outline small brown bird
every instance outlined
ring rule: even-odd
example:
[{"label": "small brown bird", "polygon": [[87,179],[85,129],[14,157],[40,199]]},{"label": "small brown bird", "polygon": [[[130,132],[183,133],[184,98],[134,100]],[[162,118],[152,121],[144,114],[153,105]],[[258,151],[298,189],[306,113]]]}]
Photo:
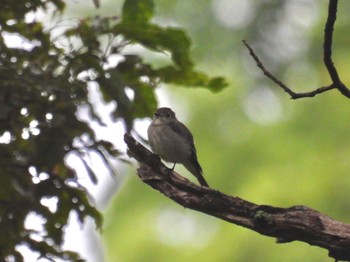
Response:
[{"label": "small brown bird", "polygon": [[183,164],[185,168],[197,178],[201,186],[209,187],[202,174],[202,169],[197,159],[196,151],[192,134],[184,124],[177,120],[174,112],[169,108],[164,107],[156,110],[153,120],[148,129],[148,137],[150,146],[153,152],[159,155],[164,160],[168,162],[174,163],[173,169],[177,163]]}]

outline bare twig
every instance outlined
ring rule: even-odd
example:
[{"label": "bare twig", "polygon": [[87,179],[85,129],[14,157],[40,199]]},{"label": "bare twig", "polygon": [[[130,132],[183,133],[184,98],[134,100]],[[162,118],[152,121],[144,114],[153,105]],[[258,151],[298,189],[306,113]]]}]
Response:
[{"label": "bare twig", "polygon": [[141,166],[137,173],[142,181],[184,207],[192,209],[210,215],[255,231],[263,235],[277,238],[277,243],[285,243],[295,241],[300,241],[329,250],[329,256],[338,260],[350,260],[350,225],[345,224],[335,220],[317,211],[305,206],[295,206],[288,208],[283,208],[265,205],[258,205],[247,201],[240,198],[227,195],[210,188],[197,186],[174,172],[169,171],[162,163],[158,157],[152,153],[139,143],[130,134],[124,134],[124,140],[128,147],[128,153],[139,162]]},{"label": "bare twig", "polygon": [[279,86],[294,99],[313,97],[317,95],[333,89],[337,89],[346,97],[350,98],[350,90],[342,83],[340,79],[337,71],[332,60],[332,42],[335,20],[336,22],[336,17],[338,0],[330,0],[329,3],[328,14],[327,21],[325,26],[324,43],[324,63],[332,80],[332,84],[327,86],[321,87],[309,92],[303,92],[299,93],[295,92],[281,81],[274,76],[263,64],[250,45],[244,40],[243,41],[244,45],[248,48],[250,54],[264,74]]},{"label": "bare twig", "polygon": [[248,43],[244,40],[243,41],[244,45],[246,46],[249,51],[250,54],[257,64],[257,66],[261,69],[264,74],[279,86],[287,93],[291,96],[292,99],[304,98],[309,97],[313,97],[316,95],[335,88],[333,84],[332,85],[319,88],[310,92],[299,93],[295,92],[292,90],[281,81],[275,77],[272,73],[268,71]]},{"label": "bare twig", "polygon": [[332,42],[333,36],[334,26],[336,19],[338,0],[330,0],[329,3],[327,20],[325,25],[324,44],[324,63],[332,80],[334,86],[345,96],[349,98],[350,98],[350,90],[342,83],[340,79],[337,71],[332,60]]},{"label": "bare twig", "polygon": [[334,29],[334,25],[336,20],[337,6],[338,0],[330,0],[328,10],[328,15],[324,31],[325,32],[324,37],[324,63],[328,71],[331,78],[334,83],[340,82],[340,78],[339,77],[336,69],[332,60],[332,38]]}]

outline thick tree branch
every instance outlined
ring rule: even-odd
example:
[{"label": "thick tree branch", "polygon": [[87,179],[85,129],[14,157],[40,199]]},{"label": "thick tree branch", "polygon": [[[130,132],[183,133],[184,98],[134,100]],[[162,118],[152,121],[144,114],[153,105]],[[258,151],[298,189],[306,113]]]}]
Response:
[{"label": "thick tree branch", "polygon": [[263,235],[277,238],[277,243],[284,243],[294,241],[300,241],[329,250],[329,256],[339,260],[350,260],[350,225],[339,222],[317,211],[305,206],[295,206],[288,208],[283,208],[264,205],[258,205],[247,201],[240,198],[227,195],[213,189],[198,186],[174,172],[172,172],[160,161],[159,157],[151,152],[138,142],[129,134],[124,134],[124,140],[128,147],[128,154],[140,163],[140,167],[137,173],[143,182],[162,193],[167,197],[187,208],[193,209],[255,231]]},{"label": "thick tree branch", "polygon": [[346,97],[350,98],[350,90],[342,83],[340,79],[337,71],[332,60],[332,42],[333,36],[334,26],[336,19],[338,0],[330,0],[329,4],[327,20],[325,25],[324,44],[323,43],[324,51],[324,63],[326,67],[332,81],[332,84],[327,86],[321,87],[309,92],[303,92],[299,93],[295,92],[281,81],[274,76],[263,64],[250,45],[244,40],[243,41],[244,45],[248,48],[250,54],[264,74],[279,86],[294,99],[304,98],[309,97],[313,97],[317,95],[333,89],[337,89]]}]

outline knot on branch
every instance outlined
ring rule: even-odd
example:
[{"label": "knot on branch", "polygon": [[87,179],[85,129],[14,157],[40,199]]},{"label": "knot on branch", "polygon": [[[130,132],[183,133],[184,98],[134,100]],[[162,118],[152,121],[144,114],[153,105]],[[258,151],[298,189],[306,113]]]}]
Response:
[{"label": "knot on branch", "polygon": [[269,227],[274,225],[274,220],[273,216],[266,212],[262,210],[257,210],[254,216],[255,223],[256,221],[257,226],[262,227]]}]

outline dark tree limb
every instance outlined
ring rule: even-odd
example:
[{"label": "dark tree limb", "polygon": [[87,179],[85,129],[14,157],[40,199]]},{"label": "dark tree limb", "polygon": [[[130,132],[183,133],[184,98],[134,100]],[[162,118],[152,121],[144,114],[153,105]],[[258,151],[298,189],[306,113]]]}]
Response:
[{"label": "dark tree limb", "polygon": [[327,19],[325,26],[324,41],[323,48],[324,46],[324,63],[327,70],[333,83],[327,86],[321,87],[309,92],[295,92],[281,81],[274,76],[263,64],[250,45],[244,40],[243,41],[244,45],[248,48],[250,54],[264,74],[290,95],[292,99],[297,99],[302,98],[313,97],[317,95],[333,89],[337,89],[346,97],[350,98],[350,90],[342,83],[340,79],[337,71],[332,60],[332,46],[334,26],[336,19],[338,0],[329,0],[328,14]]},{"label": "dark tree limb", "polygon": [[305,206],[295,206],[288,208],[283,208],[265,205],[258,205],[247,201],[240,198],[227,195],[211,188],[201,187],[194,184],[185,178],[170,170],[160,161],[159,157],[151,152],[138,142],[129,134],[124,134],[124,140],[128,147],[128,154],[140,163],[140,167],[137,172],[142,181],[184,207],[192,209],[210,215],[255,231],[263,235],[277,238],[277,243],[283,243],[295,241],[300,241],[329,250],[329,256],[337,260],[350,260],[350,225],[339,222],[317,211]]}]

